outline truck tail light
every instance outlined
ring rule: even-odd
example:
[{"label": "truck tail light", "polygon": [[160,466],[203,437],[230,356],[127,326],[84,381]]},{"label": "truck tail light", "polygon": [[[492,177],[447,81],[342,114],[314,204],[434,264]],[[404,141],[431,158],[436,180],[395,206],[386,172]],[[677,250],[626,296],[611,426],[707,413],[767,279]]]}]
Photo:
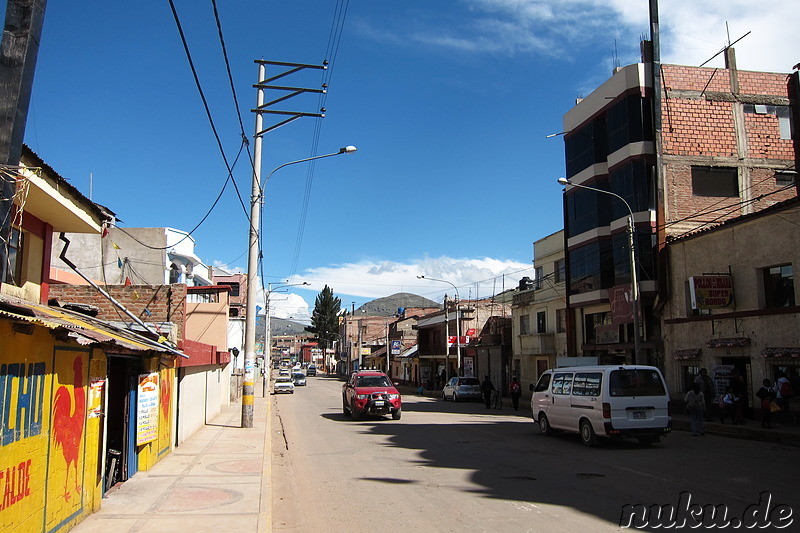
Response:
[{"label": "truck tail light", "polygon": [[604,402],[602,405],[602,414],[603,418],[610,419],[611,417],[611,407],[610,403]]}]

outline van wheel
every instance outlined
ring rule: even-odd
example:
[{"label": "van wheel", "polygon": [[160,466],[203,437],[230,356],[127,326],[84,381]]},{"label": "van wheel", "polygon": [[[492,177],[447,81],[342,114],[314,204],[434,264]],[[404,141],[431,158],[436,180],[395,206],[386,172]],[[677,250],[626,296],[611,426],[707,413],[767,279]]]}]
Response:
[{"label": "van wheel", "polygon": [[580,431],[581,439],[584,445],[592,447],[597,446],[598,440],[596,435],[591,424],[588,420],[585,419],[580,422]]},{"label": "van wheel", "polygon": [[549,423],[548,417],[544,414],[540,414],[538,422],[539,428],[542,435],[547,436],[552,435],[553,431]]}]

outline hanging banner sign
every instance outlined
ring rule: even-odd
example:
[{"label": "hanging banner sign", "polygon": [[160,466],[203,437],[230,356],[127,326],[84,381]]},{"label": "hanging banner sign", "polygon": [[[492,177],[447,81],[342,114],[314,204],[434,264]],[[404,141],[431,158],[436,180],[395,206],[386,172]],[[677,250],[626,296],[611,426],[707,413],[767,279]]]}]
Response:
[{"label": "hanging banner sign", "polygon": [[158,436],[159,391],[159,373],[152,373],[139,376],[137,391],[137,417],[136,440],[137,446],[156,440]]}]

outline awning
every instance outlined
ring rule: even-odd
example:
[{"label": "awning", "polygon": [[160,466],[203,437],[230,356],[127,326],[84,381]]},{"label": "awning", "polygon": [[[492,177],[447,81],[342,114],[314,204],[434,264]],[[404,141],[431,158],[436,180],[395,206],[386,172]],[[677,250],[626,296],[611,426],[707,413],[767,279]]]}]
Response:
[{"label": "awning", "polygon": [[740,347],[747,346],[750,342],[750,338],[717,338],[715,339],[711,339],[706,342],[706,345],[710,348],[717,348]]},{"label": "awning", "polygon": [[188,357],[180,351],[134,332],[123,328],[119,328],[105,321],[62,308],[51,307],[26,301],[12,296],[0,294],[0,316],[31,323],[55,330],[61,330],[66,332],[67,337],[82,345],[101,344],[108,344],[135,351],[155,351]]},{"label": "awning", "polygon": [[678,360],[690,360],[695,359],[699,357],[701,352],[701,348],[691,348],[689,349],[685,349],[675,350],[673,353],[673,359]]},{"label": "awning", "polygon": [[364,356],[368,358],[373,357],[385,357],[386,352],[386,348],[387,347],[383,346],[377,350],[373,352],[368,356]]},{"label": "awning", "polygon": [[418,345],[415,344],[415,345],[404,351],[398,356],[397,357],[401,359],[406,358],[411,358],[415,357],[418,351]]},{"label": "awning", "polygon": [[761,353],[763,357],[768,358],[800,358],[800,347],[768,347],[763,349]]}]

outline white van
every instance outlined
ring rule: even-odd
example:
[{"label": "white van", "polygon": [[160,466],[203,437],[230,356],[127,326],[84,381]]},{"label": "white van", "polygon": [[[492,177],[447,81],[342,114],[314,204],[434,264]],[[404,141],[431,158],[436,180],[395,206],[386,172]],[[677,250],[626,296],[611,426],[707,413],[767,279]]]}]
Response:
[{"label": "white van", "polygon": [[596,446],[599,437],[635,437],[643,444],[658,442],[661,436],[671,432],[671,421],[668,390],[660,370],[656,367],[635,365],[606,365],[557,368],[544,371],[535,387],[531,385],[532,394],[531,405],[533,419],[538,425],[543,435],[550,435],[554,429],[576,432],[580,434],[582,442],[589,446]]}]

